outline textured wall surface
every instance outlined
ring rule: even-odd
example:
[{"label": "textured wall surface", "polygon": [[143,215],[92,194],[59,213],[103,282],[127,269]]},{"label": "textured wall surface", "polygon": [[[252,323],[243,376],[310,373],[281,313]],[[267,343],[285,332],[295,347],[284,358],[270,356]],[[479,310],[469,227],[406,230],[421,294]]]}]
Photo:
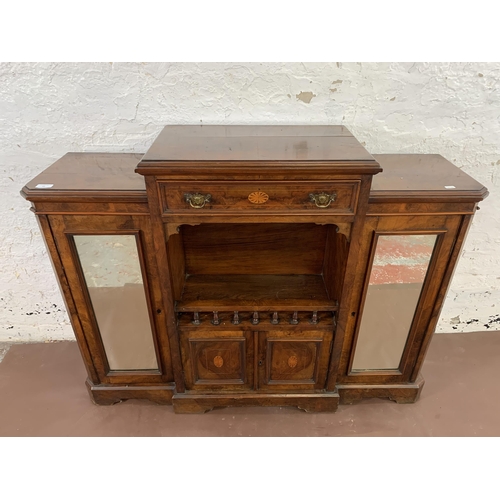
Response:
[{"label": "textured wall surface", "polygon": [[488,187],[490,194],[475,217],[446,301],[437,330],[443,332],[500,329],[500,188],[500,64],[432,63],[174,63],[89,63],[75,64],[25,63],[19,64],[1,63],[0,71],[0,213],[0,340],[38,341],[74,338],[35,217],[19,193],[24,184],[68,151],[144,152],[165,124],[273,124],[345,124],[371,153],[436,153],[442,155]]}]

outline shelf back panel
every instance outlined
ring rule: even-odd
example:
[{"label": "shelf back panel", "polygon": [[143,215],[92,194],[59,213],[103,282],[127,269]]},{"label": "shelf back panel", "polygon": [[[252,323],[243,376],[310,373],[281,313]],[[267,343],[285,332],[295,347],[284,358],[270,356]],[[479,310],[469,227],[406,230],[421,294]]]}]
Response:
[{"label": "shelf back panel", "polygon": [[190,275],[265,274],[322,274],[326,242],[327,226],[312,224],[212,224],[193,226],[181,226],[181,232],[184,244],[186,268],[186,273]]}]

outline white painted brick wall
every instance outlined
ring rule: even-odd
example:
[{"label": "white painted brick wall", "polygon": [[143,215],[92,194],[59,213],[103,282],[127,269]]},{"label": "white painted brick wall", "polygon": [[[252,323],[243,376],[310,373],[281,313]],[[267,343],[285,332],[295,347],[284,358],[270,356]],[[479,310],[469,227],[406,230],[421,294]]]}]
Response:
[{"label": "white painted brick wall", "polygon": [[500,297],[500,232],[500,64],[432,63],[234,63],[228,64],[100,63],[96,64],[2,63],[0,67],[0,214],[0,340],[38,341],[74,338],[35,217],[18,193],[25,183],[68,151],[144,152],[165,124],[273,124],[344,124],[373,153],[440,153],[489,188],[490,195],[476,215],[450,289],[438,327],[439,332],[499,329]]}]

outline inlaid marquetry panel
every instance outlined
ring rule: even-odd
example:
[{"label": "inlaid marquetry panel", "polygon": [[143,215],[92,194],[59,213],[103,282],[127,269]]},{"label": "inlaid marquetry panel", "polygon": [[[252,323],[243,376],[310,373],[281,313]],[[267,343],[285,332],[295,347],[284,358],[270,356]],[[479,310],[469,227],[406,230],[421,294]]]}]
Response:
[{"label": "inlaid marquetry panel", "polygon": [[239,339],[207,340],[190,340],[191,356],[193,363],[193,378],[195,383],[211,380],[217,380],[232,381],[235,383],[244,383],[245,377],[244,355],[245,351],[245,338]]},{"label": "inlaid marquetry panel", "polygon": [[181,350],[187,388],[205,390],[211,386],[218,390],[238,386],[242,388],[249,387],[253,382],[253,365],[254,357],[253,340],[250,333],[238,331],[214,331],[211,324],[206,330],[202,326],[198,332],[181,332]]},{"label": "inlaid marquetry panel", "polygon": [[317,368],[317,357],[321,340],[315,341],[302,340],[298,341],[290,341],[279,339],[268,339],[267,345],[268,379],[269,382],[278,381],[297,381],[303,383],[315,383]]},{"label": "inlaid marquetry panel", "polygon": [[321,388],[325,380],[332,336],[332,332],[318,331],[302,332],[295,333],[286,332],[261,332],[260,355],[263,361],[259,378],[261,388],[272,387],[276,389],[280,386],[287,388],[305,388],[314,389]]}]

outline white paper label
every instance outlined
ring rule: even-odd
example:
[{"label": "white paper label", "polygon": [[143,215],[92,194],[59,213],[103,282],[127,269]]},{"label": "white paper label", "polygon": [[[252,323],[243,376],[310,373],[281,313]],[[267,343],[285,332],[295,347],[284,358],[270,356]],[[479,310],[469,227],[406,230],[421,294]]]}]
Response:
[{"label": "white paper label", "polygon": [[37,184],[35,187],[38,189],[47,189],[52,188],[54,184]]},{"label": "white paper label", "polygon": [[446,190],[447,189],[455,189],[455,186],[451,185],[452,186],[444,186]]}]

